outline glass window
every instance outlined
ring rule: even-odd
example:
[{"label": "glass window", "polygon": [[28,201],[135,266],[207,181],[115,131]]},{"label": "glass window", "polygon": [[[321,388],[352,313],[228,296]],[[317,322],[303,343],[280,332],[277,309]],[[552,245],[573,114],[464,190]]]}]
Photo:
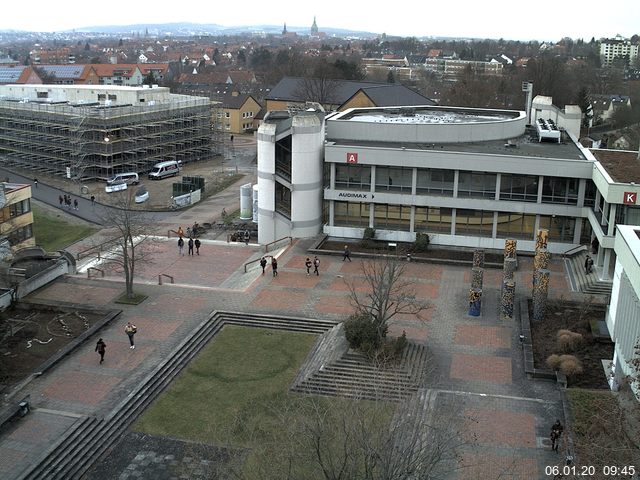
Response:
[{"label": "glass window", "polygon": [[411,206],[399,205],[376,204],[374,208],[374,227],[383,229],[409,231],[410,229]]},{"label": "glass window", "polygon": [[490,237],[492,236],[493,218],[493,211],[472,210],[462,209],[457,209],[456,212],[455,235],[468,235]]},{"label": "glass window", "polygon": [[508,212],[498,212],[497,229],[497,238],[520,238],[528,240],[533,240],[534,236],[535,219],[536,215]]},{"label": "glass window", "polygon": [[575,228],[575,217],[553,216],[546,216],[540,215],[540,221],[539,228],[549,230],[549,240],[567,243],[573,243],[573,236]]},{"label": "glass window", "polygon": [[376,192],[389,191],[411,193],[412,187],[412,168],[396,167],[376,167],[376,172],[375,176],[376,180]]},{"label": "glass window", "polygon": [[7,234],[7,238],[11,246],[17,245],[33,237],[32,226],[31,224],[12,231]]},{"label": "glass window", "polygon": [[584,206],[595,206],[595,201],[597,189],[594,182],[592,180],[588,179],[586,182]]},{"label": "glass window", "polygon": [[275,210],[290,219],[291,211],[291,191],[285,186],[277,182],[275,184]]},{"label": "glass window", "polygon": [[503,174],[501,176],[501,187],[500,200],[517,200],[531,202],[537,202],[538,182],[538,176],[519,175]]},{"label": "glass window", "polygon": [[369,227],[369,203],[364,203],[334,201],[334,225],[339,226]]},{"label": "glass window", "polygon": [[415,207],[415,231],[423,233],[426,232],[439,232],[450,233],[451,228],[452,208],[447,208]]},{"label": "glass window", "polygon": [[453,170],[430,169],[417,169],[417,177],[416,194],[434,194],[444,196],[453,196],[453,192],[455,173]]},{"label": "glass window", "polygon": [[371,167],[348,164],[336,164],[335,189],[356,189],[369,191],[371,182]]},{"label": "glass window", "polygon": [[458,197],[492,198],[495,198],[496,184],[496,174],[491,173],[477,172],[459,171],[458,190]]},{"label": "glass window", "polygon": [[579,179],[574,178],[552,177],[544,177],[543,183],[542,202],[547,203],[559,203],[564,204],[577,205],[578,193],[578,185]]}]

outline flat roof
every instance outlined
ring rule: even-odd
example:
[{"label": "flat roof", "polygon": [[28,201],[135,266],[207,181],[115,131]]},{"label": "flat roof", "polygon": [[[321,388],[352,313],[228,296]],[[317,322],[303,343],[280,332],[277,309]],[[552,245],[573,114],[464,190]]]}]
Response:
[{"label": "flat roof", "polygon": [[595,158],[601,163],[614,182],[621,183],[635,183],[640,184],[640,161],[638,158],[638,152],[634,151],[611,150],[605,149],[590,149]]},{"label": "flat roof", "polygon": [[437,151],[505,155],[527,158],[535,157],[544,158],[574,160],[589,162],[579,147],[572,142],[560,143],[553,141],[538,142],[534,134],[528,133],[508,141],[500,140],[491,140],[475,142],[443,143],[418,143],[367,141],[332,140],[331,138],[326,139],[331,144],[341,146],[358,146],[380,148],[411,149],[425,151]]},{"label": "flat roof", "polygon": [[483,123],[508,120],[514,118],[514,115],[501,112],[493,114],[477,111],[455,111],[440,109],[427,110],[425,109],[397,108],[399,109],[388,109],[368,112],[356,111],[351,115],[341,118],[341,120],[352,121],[376,123],[426,124],[449,124],[472,123]]}]

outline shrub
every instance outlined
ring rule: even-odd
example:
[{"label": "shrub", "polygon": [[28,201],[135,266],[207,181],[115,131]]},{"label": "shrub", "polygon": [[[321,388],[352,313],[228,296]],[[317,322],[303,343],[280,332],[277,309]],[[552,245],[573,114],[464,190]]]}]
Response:
[{"label": "shrub", "polygon": [[416,233],[416,239],[413,245],[413,252],[427,252],[430,242],[430,238],[428,234],[424,233]]},{"label": "shrub", "polygon": [[375,324],[371,316],[365,313],[358,313],[350,316],[344,323],[345,335],[350,347],[368,354],[378,349],[380,345],[381,339]]},{"label": "shrub", "polygon": [[398,338],[384,342],[378,350],[376,351],[369,352],[372,357],[375,357],[376,362],[381,365],[389,365],[398,362],[402,357],[404,351],[408,343],[405,332],[403,330],[403,334]]},{"label": "shrub", "polygon": [[560,371],[567,376],[579,375],[583,372],[583,368],[581,362],[575,356],[571,355],[560,355]]},{"label": "shrub", "polygon": [[556,354],[553,354],[546,358],[546,365],[550,368],[554,370],[558,370],[560,367],[561,362],[560,357],[560,356]]},{"label": "shrub", "polygon": [[375,242],[375,233],[376,233],[375,229],[367,227],[364,231],[362,240],[360,242],[360,246],[367,249],[374,249],[376,245]]},{"label": "shrub", "polygon": [[564,352],[571,352],[576,350],[583,342],[583,336],[579,333],[574,332],[564,329],[558,331],[556,336],[558,349]]}]

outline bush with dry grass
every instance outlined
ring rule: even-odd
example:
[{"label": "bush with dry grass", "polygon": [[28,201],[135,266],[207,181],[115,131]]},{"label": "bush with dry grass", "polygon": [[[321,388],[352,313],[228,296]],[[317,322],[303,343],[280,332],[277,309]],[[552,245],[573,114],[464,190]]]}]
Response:
[{"label": "bush with dry grass", "polygon": [[560,359],[560,355],[556,354],[552,354],[547,357],[546,361],[546,365],[550,368],[554,370],[559,370],[561,362]]},{"label": "bush with dry grass", "polygon": [[557,332],[556,336],[557,348],[564,352],[572,352],[576,350],[585,341],[582,334],[565,329],[562,329]]},{"label": "bush with dry grass", "polygon": [[581,374],[583,370],[582,364],[578,358],[572,355],[562,355],[558,357],[560,362],[559,370],[568,377]]}]

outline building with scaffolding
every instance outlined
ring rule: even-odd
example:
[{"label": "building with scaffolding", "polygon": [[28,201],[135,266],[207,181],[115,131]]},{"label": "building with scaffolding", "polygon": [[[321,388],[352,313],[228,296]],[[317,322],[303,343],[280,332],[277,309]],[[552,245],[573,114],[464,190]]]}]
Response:
[{"label": "building with scaffolding", "polygon": [[172,94],[167,87],[147,86],[136,87],[97,85],[2,85],[0,89],[0,159],[3,164],[78,180],[104,180],[120,172],[147,172],[157,163],[168,160],[175,160],[185,163],[209,159],[212,155],[211,104],[209,98]]}]

